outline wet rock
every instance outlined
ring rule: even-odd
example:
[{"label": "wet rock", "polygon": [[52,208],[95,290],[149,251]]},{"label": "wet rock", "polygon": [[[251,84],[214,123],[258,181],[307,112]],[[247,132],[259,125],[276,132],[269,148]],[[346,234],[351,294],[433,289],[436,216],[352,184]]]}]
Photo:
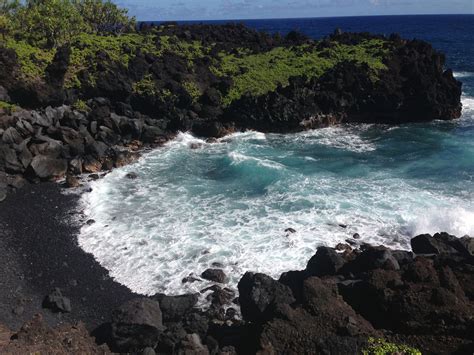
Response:
[{"label": "wet rock", "polygon": [[66,173],[67,169],[67,161],[63,159],[57,159],[42,155],[38,155],[33,158],[29,168],[33,175],[45,180],[50,179],[57,178],[62,176]]},{"label": "wet rock", "polygon": [[140,298],[129,301],[113,312],[111,327],[111,333],[108,342],[112,349],[124,352],[130,352],[139,350],[148,347],[154,348],[158,342],[159,337],[163,330],[162,315],[160,307],[158,302],[145,298]]},{"label": "wet rock", "polygon": [[66,186],[69,188],[76,188],[80,186],[81,185],[80,182],[75,176],[71,175],[68,174],[66,177]]},{"label": "wet rock", "polygon": [[324,247],[319,247],[316,253],[309,261],[307,265],[306,270],[308,274],[313,276],[334,275],[344,266],[345,262],[344,258],[332,248]]},{"label": "wet rock", "polygon": [[357,239],[356,240],[361,238],[359,234],[358,233],[354,233],[356,234],[353,234],[353,239]]},{"label": "wet rock", "polygon": [[72,310],[70,299],[66,297],[64,297],[60,289],[56,288],[53,292],[46,297],[43,302],[43,307],[51,310],[54,312],[66,313],[70,313]]},{"label": "wet rock", "polygon": [[293,234],[296,233],[296,230],[292,228],[287,228],[286,230],[285,228],[285,233]]},{"label": "wet rock", "polygon": [[201,275],[201,277],[207,280],[220,283],[224,283],[228,280],[223,270],[219,269],[206,269]]},{"label": "wet rock", "polygon": [[289,287],[277,281],[266,275],[247,272],[239,282],[238,286],[239,294],[239,300],[243,317],[249,321],[256,321],[260,322],[270,317],[274,309],[277,304],[292,304],[295,300]]},{"label": "wet rock", "polygon": [[102,163],[92,157],[88,156],[86,156],[83,161],[82,166],[84,172],[89,173],[96,173],[101,171],[102,167]]},{"label": "wet rock", "polygon": [[136,179],[138,178],[138,174],[134,172],[129,172],[131,173],[127,173],[125,176],[126,178],[131,179],[131,180]]}]

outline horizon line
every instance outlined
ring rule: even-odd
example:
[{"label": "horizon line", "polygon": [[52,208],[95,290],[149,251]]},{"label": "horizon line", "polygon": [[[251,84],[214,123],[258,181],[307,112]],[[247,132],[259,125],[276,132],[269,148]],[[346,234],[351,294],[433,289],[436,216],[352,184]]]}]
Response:
[{"label": "horizon line", "polygon": [[152,20],[141,20],[137,19],[137,22],[180,22],[219,21],[241,21],[264,20],[286,20],[309,19],[317,19],[340,18],[347,18],[370,17],[384,17],[419,16],[474,16],[474,13],[453,13],[445,14],[447,13],[425,14],[422,13],[418,14],[392,14],[386,15],[382,14],[372,15],[351,15],[329,16],[318,16],[296,17],[274,17],[252,18],[231,18],[209,19],[174,19]]}]

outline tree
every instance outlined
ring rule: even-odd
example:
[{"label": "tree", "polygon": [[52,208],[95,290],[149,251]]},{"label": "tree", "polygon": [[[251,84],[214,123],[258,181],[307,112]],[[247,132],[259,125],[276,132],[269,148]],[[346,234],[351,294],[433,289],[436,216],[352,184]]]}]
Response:
[{"label": "tree", "polygon": [[19,0],[0,0],[0,15],[9,16],[13,15],[13,13],[19,9],[21,5]]},{"label": "tree", "polygon": [[20,36],[24,38],[33,44],[50,48],[59,46],[69,41],[77,35],[85,31],[87,28],[76,6],[69,0],[27,0],[25,4],[17,12],[15,18],[15,27]]},{"label": "tree", "polygon": [[91,32],[96,34],[105,33],[119,33],[131,30],[135,28],[135,18],[128,16],[128,10],[119,8],[111,0],[74,0],[75,4],[78,9],[81,16]]}]

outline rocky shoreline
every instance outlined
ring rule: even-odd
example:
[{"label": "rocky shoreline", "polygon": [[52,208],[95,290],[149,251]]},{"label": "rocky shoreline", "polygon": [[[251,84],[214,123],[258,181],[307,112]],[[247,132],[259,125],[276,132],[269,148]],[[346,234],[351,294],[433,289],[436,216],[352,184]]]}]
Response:
[{"label": "rocky shoreline", "polygon": [[[412,252],[396,250],[361,243],[357,248],[342,243],[334,248],[320,247],[309,261],[305,270],[285,272],[277,281],[263,274],[246,273],[239,282],[237,295],[222,286],[217,278],[209,297],[210,307],[206,310],[196,309],[197,295],[143,297],[114,282],[96,261],[78,247],[75,239],[76,227],[70,223],[70,214],[76,213],[77,196],[62,193],[58,184],[46,183],[27,187],[8,197],[0,210],[2,253],[1,300],[0,353],[41,351],[63,353],[97,353],[120,352],[156,354],[223,354],[358,353],[379,347],[397,346],[399,353],[413,354],[413,349],[432,354],[468,354],[474,350],[474,281],[474,239],[467,237],[459,238],[443,233],[434,236],[422,235],[412,239]],[[235,316],[238,306],[242,314],[242,320]],[[221,274],[209,272],[211,279]],[[52,305],[44,302],[48,294]]]},{"label": "rocky shoreline", "polygon": [[[95,65],[76,74],[81,84],[77,89],[64,86],[74,50],[66,46],[58,49],[40,81],[23,81],[18,55],[12,49],[0,47],[0,101],[13,104],[0,109],[0,243],[2,250],[0,286],[0,353],[101,353],[116,352],[152,354],[230,354],[375,353],[380,348],[392,349],[392,353],[449,353],[465,354],[474,352],[474,240],[468,237],[458,238],[444,234],[418,236],[412,240],[413,252],[390,250],[381,246],[360,245],[357,249],[345,244],[332,248],[319,248],[305,270],[285,272],[278,281],[261,274],[246,273],[240,281],[238,295],[218,284],[226,277],[218,270],[209,270],[202,276],[216,282],[208,296],[209,310],[196,309],[197,295],[141,297],[113,281],[106,270],[77,246],[78,226],[71,222],[71,214],[76,213],[77,196],[62,194],[60,185],[48,182],[64,177],[67,187],[78,187],[80,174],[89,174],[92,179],[134,160],[143,149],[157,147],[173,137],[179,130],[189,130],[211,140],[237,130],[255,129],[267,132],[290,132],[346,122],[398,123],[457,118],[461,115],[461,85],[444,66],[444,57],[425,42],[403,40],[398,36],[382,36],[337,33],[317,43],[294,32],[283,38],[261,34],[240,26],[165,26],[153,41],[161,52],[164,38],[172,36],[189,44],[200,41],[199,52],[212,45],[207,55],[184,57],[170,50],[159,55],[123,47],[130,59],[126,66],[111,59],[109,54],[97,50]],[[368,64],[350,60],[340,61],[316,77],[294,76],[264,94],[245,93],[224,105],[236,78],[211,72],[211,63],[232,51],[232,59],[268,53],[276,49],[302,56],[311,50],[325,58],[332,50],[351,47],[372,53],[368,63],[385,67],[377,72]],[[197,93],[184,84],[185,79],[199,85]],[[379,49],[385,61],[377,62]],[[243,319],[235,317],[239,306]],[[238,75],[245,75],[245,65]]]}]

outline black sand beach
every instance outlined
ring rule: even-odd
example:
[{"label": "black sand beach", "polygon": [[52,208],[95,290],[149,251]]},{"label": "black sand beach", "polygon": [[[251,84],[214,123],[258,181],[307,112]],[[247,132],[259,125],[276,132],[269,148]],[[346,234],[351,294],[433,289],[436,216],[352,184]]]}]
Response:
[{"label": "black sand beach", "polygon": [[17,191],[0,204],[0,284],[0,317],[3,323],[16,330],[25,322],[31,319],[40,309],[44,297],[57,287],[61,289],[64,296],[71,300],[72,312],[67,314],[54,314],[45,308],[42,312],[45,319],[52,326],[66,322],[73,323],[79,321],[86,323],[90,330],[107,321],[113,309],[135,296],[129,289],[115,282],[108,276],[108,272],[95,261],[92,255],[86,253],[78,246],[76,238],[79,228],[72,220],[77,211],[78,196],[73,194],[62,194],[60,185],[53,183],[46,183],[38,185],[31,185]]}]

